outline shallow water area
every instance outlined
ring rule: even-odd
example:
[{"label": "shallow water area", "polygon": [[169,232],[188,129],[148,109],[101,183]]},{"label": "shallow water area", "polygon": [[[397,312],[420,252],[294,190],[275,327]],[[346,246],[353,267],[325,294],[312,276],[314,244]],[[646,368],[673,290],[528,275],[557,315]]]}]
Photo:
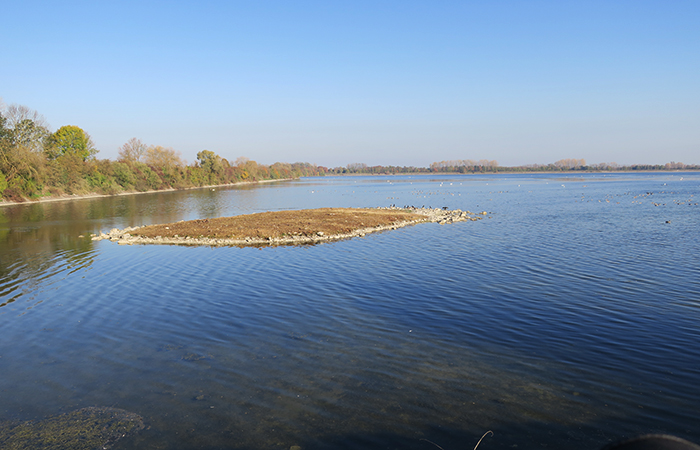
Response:
[{"label": "shallow water area", "polygon": [[[668,432],[699,443],[700,325],[700,174],[646,173],[641,174],[331,177],[261,185],[2,207],[0,218],[0,420],[37,420],[90,406],[119,408],[142,416],[147,428],[114,444],[116,449],[319,448],[378,448],[455,449],[473,446],[487,429],[495,432],[481,443],[479,449],[562,447],[593,449],[620,438],[650,432]],[[125,227],[268,211],[328,207],[375,207],[392,205],[488,211],[490,220],[442,225],[432,223],[311,246],[256,248],[221,247],[127,246],[89,240],[90,233]]]}]

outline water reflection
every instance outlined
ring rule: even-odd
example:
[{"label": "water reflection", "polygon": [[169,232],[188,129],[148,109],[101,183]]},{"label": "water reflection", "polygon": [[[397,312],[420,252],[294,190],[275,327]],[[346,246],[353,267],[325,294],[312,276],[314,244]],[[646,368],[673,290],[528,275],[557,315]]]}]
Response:
[{"label": "water reflection", "polygon": [[198,218],[210,218],[265,210],[259,199],[260,189],[273,189],[283,191],[282,187],[294,184],[280,182],[167,192],[139,195],[128,195],[0,206],[0,307],[15,302],[19,297],[35,291],[42,282],[64,272],[68,274],[89,269],[96,252],[90,235],[115,228],[173,222]]},{"label": "water reflection", "polygon": [[42,281],[62,272],[71,273],[89,268],[94,258],[93,244],[85,231],[90,229],[85,220],[72,220],[86,214],[86,204],[65,203],[47,210],[43,205],[11,206],[0,208],[0,307],[13,302],[19,297],[35,290]]},{"label": "water reflection", "polygon": [[[143,415],[149,428],[116,448],[278,448],[385,448],[436,449],[425,438],[448,450],[471,448],[488,428],[496,433],[479,448],[599,448],[609,439],[651,431],[671,432],[692,439],[698,418],[698,375],[693,365],[700,356],[698,317],[697,207],[672,203],[678,194],[664,194],[663,209],[626,193],[649,189],[646,178],[576,183],[575,191],[552,177],[431,177],[362,177],[88,200],[2,209],[0,318],[4,338],[0,343],[0,393],[0,419],[30,420],[89,406],[116,406]],[[281,209],[329,206],[382,206],[420,201],[466,209],[481,205],[495,212],[493,220],[444,226],[429,224],[327,245],[264,249],[121,246],[108,242],[92,243],[87,233],[117,227]],[[13,315],[23,295],[28,302],[44,302],[29,313]],[[683,192],[682,200],[698,194],[695,184]],[[653,179],[655,199],[665,179]]]}]

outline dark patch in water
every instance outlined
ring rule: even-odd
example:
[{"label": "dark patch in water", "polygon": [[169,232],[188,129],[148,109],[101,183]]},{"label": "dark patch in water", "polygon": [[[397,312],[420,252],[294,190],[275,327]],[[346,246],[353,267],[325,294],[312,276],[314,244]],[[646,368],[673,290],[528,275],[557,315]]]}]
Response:
[{"label": "dark patch in water", "polygon": [[7,450],[69,450],[87,450],[109,448],[117,441],[144,428],[143,420],[141,416],[124,410],[106,407],[90,407],[55,416],[39,421],[32,421],[21,423],[0,422],[0,448]]}]

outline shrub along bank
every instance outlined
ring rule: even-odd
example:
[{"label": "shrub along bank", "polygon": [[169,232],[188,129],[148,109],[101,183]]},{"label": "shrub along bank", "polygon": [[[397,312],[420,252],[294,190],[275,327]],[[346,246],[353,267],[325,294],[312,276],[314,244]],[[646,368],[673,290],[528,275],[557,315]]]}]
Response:
[{"label": "shrub along bank", "polygon": [[0,108],[0,196],[7,201],[21,201],[49,196],[96,193],[101,194],[117,194],[122,192],[188,188],[201,186],[229,184],[238,182],[296,178],[303,176],[325,175],[325,169],[308,163],[277,163],[270,165],[262,165],[246,158],[239,158],[232,163],[209,150],[201,150],[193,163],[187,164],[176,150],[160,146],[146,145],[136,138],[132,138],[119,149],[118,161],[96,159],[98,151],[88,133],[75,125],[66,125],[51,133],[43,116],[25,106],[11,105],[6,108]]}]

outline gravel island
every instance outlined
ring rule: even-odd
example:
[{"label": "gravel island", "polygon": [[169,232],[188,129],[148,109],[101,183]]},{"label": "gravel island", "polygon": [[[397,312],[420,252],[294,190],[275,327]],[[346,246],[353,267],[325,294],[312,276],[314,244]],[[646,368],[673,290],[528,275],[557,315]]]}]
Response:
[{"label": "gravel island", "polygon": [[107,233],[92,236],[92,240],[109,240],[123,245],[144,244],[227,246],[290,245],[316,243],[362,236],[374,232],[394,229],[425,222],[435,222],[444,224],[470,220],[475,221],[487,216],[487,212],[474,213],[469,211],[425,208],[325,208],[305,210],[277,211],[230,217],[202,219],[165,224],[139,227],[129,227],[122,230],[114,229]]}]

